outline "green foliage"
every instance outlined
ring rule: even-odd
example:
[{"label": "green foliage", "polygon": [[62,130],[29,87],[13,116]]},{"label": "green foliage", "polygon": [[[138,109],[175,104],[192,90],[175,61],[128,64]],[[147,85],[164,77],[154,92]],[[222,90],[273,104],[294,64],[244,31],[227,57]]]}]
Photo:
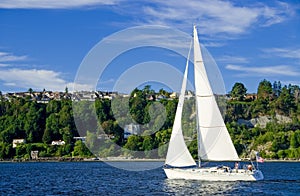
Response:
[{"label": "green foliage", "polygon": [[72,156],[88,157],[92,156],[92,154],[86,146],[81,140],[79,140],[75,142],[74,151],[73,150]]},{"label": "green foliage", "polygon": [[267,100],[271,100],[273,97],[273,91],[271,82],[267,81],[268,80],[264,80],[260,82],[258,87],[257,94],[258,99]]},{"label": "green foliage", "polygon": [[237,100],[240,101],[244,100],[247,90],[244,85],[245,84],[240,83],[236,82],[238,83],[235,83],[230,93],[230,94],[232,98]]},{"label": "green foliage", "polygon": [[[39,157],[67,156],[86,157],[93,156],[89,149],[100,157],[115,156],[123,155],[137,157],[145,156],[149,158],[157,157],[165,158],[177,107],[178,99],[168,99],[169,93],[162,89],[156,94],[148,85],[141,89],[135,89],[129,97],[116,96],[113,100],[97,98],[95,102],[85,101],[80,101],[72,105],[72,100],[64,99],[59,101],[53,100],[46,104],[38,103],[34,101],[29,97],[25,99],[19,98],[11,98],[10,101],[4,99],[0,93],[0,159],[21,158],[29,158],[31,150],[39,150]],[[250,99],[246,98],[247,88],[241,83],[236,83],[230,93],[231,97],[228,102],[225,118],[227,128],[239,155],[247,156],[244,144],[255,150],[259,150],[264,158],[299,159],[300,155],[300,90],[298,86],[292,85],[281,87],[280,82],[274,82],[273,87],[269,81],[263,80],[258,87],[257,95]],[[196,137],[195,99],[186,99],[183,109],[182,124],[183,135],[190,141],[188,147],[194,158],[198,157]],[[264,127],[254,127],[238,124],[239,119],[248,119],[267,115],[273,118],[278,114],[292,118],[292,122],[281,124],[275,121],[269,123]],[[123,127],[133,122],[141,125],[140,135],[132,135],[125,139],[123,133]],[[22,137],[27,141],[16,148],[12,148],[12,140]],[[53,140],[63,140],[66,145],[56,146],[50,145]],[[74,136],[86,136],[86,144],[80,141],[75,141]],[[102,139],[109,136],[110,140]],[[76,127],[74,118],[76,116]]]}]

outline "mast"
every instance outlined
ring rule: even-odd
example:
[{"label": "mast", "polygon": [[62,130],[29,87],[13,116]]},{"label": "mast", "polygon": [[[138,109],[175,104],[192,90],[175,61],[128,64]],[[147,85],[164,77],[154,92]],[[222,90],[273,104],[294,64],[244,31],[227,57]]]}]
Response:
[{"label": "mast", "polygon": [[[195,47],[198,47],[199,43],[197,32],[196,25],[194,25],[193,32],[193,38],[194,52],[194,66],[196,66],[196,62],[198,61],[197,57],[200,55],[196,54],[198,49]],[[199,121],[198,117],[196,118],[197,130],[197,138],[198,156],[198,167],[201,167],[201,158],[200,154],[201,144],[201,139],[200,128]],[[199,115],[198,108],[197,96],[197,89],[195,93],[196,109],[196,116],[200,116]],[[202,58],[201,59],[202,61]]]},{"label": "mast", "polygon": [[[200,169],[201,165],[201,158],[200,154],[201,142],[200,143],[201,138],[200,129],[199,122],[198,118],[196,118],[197,128],[197,138],[198,154],[198,166]],[[198,106],[196,102],[196,115],[198,115]]]}]

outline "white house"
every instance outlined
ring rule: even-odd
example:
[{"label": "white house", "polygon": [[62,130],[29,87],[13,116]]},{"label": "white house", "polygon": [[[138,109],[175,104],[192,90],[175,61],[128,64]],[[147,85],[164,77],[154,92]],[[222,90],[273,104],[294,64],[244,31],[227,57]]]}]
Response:
[{"label": "white house", "polygon": [[139,125],[136,125],[132,123],[128,125],[125,125],[124,132],[124,138],[126,139],[131,135],[138,135],[140,131],[140,129]]},{"label": "white house", "polygon": [[60,140],[58,141],[52,141],[51,145],[65,145],[65,142]]},{"label": "white house", "polygon": [[17,145],[23,143],[25,143],[25,139],[13,139],[13,148],[16,148]]}]

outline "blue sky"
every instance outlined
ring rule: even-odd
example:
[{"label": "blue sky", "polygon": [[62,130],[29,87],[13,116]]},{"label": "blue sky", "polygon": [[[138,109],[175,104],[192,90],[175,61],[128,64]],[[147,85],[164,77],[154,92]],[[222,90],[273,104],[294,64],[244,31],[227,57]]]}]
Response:
[{"label": "blue sky", "polygon": [[[256,92],[257,86],[261,80],[266,79],[272,82],[280,80],[284,84],[300,84],[300,0],[288,1],[254,1],[246,0],[242,1],[198,0],[190,0],[186,1],[178,0],[163,1],[159,0],[146,1],[124,0],[42,0],[0,0],[0,88],[1,92],[26,91],[30,88],[37,90],[64,90],[66,86],[72,86],[77,70],[87,53],[102,39],[124,29],[140,25],[166,25],[191,34],[193,24],[198,25],[201,42],[209,51],[217,63],[225,81],[226,91],[230,91],[235,81],[244,83],[249,92]],[[117,67],[112,66],[110,74],[100,82],[100,88],[108,90],[117,81],[112,74],[120,72]],[[184,71],[184,61],[179,60],[177,66],[180,71]]]}]

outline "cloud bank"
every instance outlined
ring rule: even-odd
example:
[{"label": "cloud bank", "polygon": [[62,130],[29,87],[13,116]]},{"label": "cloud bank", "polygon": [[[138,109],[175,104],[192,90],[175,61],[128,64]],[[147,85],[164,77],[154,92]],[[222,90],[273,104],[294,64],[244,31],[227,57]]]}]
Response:
[{"label": "cloud bank", "polygon": [[115,13],[127,15],[132,17],[141,24],[157,24],[187,28],[191,28],[193,24],[197,24],[201,30],[201,33],[209,35],[223,33],[233,35],[244,33],[255,25],[256,26],[268,26],[282,22],[286,20],[295,13],[293,6],[287,3],[277,1],[270,6],[262,3],[238,3],[234,1],[214,0],[191,0],[187,1],[177,0],[163,1],[159,0],[145,1],[123,0],[37,0],[2,0],[0,3],[0,8],[11,9],[51,9],[92,8],[96,8],[109,5]]},{"label": "cloud bank", "polygon": [[109,5],[113,5],[117,4],[120,0],[3,0],[1,1],[0,2],[0,8],[13,9],[59,9],[87,7],[94,6]]}]

